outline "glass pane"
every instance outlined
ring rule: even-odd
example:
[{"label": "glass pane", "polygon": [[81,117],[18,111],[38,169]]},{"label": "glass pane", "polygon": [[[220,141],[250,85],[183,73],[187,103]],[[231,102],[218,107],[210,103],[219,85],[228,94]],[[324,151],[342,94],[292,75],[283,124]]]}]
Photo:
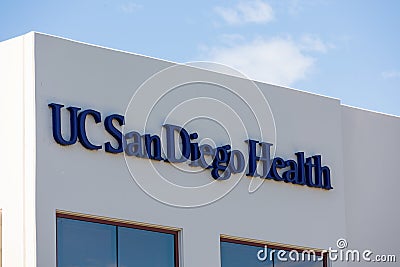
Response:
[{"label": "glass pane", "polygon": [[174,245],[174,235],[171,234],[155,232],[123,227],[118,227],[118,262],[120,267],[174,267],[174,254],[175,250]]},{"label": "glass pane", "polygon": [[[264,250],[264,248],[262,247],[253,246],[233,243],[229,242],[221,242],[221,266],[224,267],[244,267],[242,266],[251,267],[268,266],[272,267],[274,265],[269,257],[270,253],[270,249],[267,250],[268,255],[266,260],[262,261],[258,259],[258,254],[260,250]],[[260,258],[265,257],[265,251],[259,254]]]},{"label": "glass pane", "polygon": [[58,267],[116,267],[116,227],[114,226],[102,224],[62,218],[57,218],[57,239]]},{"label": "glass pane", "polygon": [[314,257],[311,254],[309,258],[309,254],[302,254],[301,252],[284,250],[286,251],[278,256],[279,250],[278,250],[274,253],[274,257],[275,267],[323,267],[323,261],[317,261],[321,258],[318,256]]}]

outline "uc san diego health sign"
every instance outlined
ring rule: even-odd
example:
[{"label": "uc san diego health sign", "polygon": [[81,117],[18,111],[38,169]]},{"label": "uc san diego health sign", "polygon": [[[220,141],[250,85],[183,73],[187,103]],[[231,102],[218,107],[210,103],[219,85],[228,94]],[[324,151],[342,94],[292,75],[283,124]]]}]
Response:
[{"label": "uc san diego health sign", "polygon": [[[243,140],[247,145],[247,151],[242,151],[232,148],[230,144],[214,147],[208,144],[199,145],[196,141],[200,135],[196,132],[189,132],[178,125],[168,124],[161,125],[165,131],[166,142],[163,146],[160,136],[149,133],[141,133],[132,130],[123,134],[115,125],[121,126],[125,124],[124,116],[119,114],[113,114],[103,117],[100,112],[92,109],[81,110],[82,108],[72,106],[66,107],[57,103],[50,103],[52,118],[52,134],[55,141],[62,146],[74,145],[78,140],[87,150],[99,150],[104,148],[105,152],[114,154],[125,153],[126,156],[147,159],[169,163],[186,163],[192,167],[199,167],[211,170],[211,176],[216,180],[228,180],[232,174],[243,173],[250,177],[256,177],[328,190],[332,189],[330,170],[328,166],[323,166],[321,155],[314,155],[307,157],[301,151],[294,153],[295,159],[284,159],[280,157],[271,158],[271,148],[273,144],[259,140]],[[89,141],[85,127],[88,116],[96,124],[103,122],[105,131],[111,135],[115,140],[106,140],[102,143],[95,144]],[[69,114],[69,126],[70,131],[68,140],[63,136],[61,128],[62,120],[68,120],[61,117],[62,109],[66,109]],[[166,148],[166,154],[162,154],[162,146]],[[113,146],[110,141],[116,141],[117,146]],[[175,151],[177,143],[180,147],[179,151]],[[245,167],[245,157],[247,157],[248,163]]]}]

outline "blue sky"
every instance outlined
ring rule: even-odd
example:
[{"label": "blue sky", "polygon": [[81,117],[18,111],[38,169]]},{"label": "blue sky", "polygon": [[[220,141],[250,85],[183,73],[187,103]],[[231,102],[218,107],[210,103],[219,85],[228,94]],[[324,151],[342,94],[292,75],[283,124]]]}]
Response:
[{"label": "blue sky", "polygon": [[200,61],[216,61],[234,67],[254,79],[338,98],[345,104],[400,116],[400,1],[394,0],[373,1],[369,0],[253,0],[231,1],[162,1],[98,0],[42,1],[1,0],[0,5],[0,40],[5,40],[33,30],[95,44],[177,62]]}]

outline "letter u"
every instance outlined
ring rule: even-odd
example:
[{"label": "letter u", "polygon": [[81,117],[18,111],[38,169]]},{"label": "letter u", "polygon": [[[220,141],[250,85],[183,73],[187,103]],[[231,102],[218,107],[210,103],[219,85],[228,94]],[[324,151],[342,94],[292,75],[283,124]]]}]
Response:
[{"label": "letter u", "polygon": [[52,126],[53,136],[56,142],[63,146],[70,145],[76,143],[78,135],[78,121],[77,117],[79,109],[81,108],[75,107],[68,107],[67,110],[69,111],[70,117],[70,136],[69,140],[67,140],[62,137],[61,124],[61,110],[64,105],[60,104],[52,103],[48,105],[52,110]]}]

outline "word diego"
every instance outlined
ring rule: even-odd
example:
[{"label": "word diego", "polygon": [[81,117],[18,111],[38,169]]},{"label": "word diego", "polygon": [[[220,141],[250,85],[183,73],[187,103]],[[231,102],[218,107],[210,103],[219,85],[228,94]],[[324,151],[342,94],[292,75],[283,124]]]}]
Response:
[{"label": "word diego", "polygon": [[[242,173],[245,169],[245,157],[241,151],[232,149],[230,144],[214,148],[207,144],[200,145],[194,141],[199,137],[197,133],[189,133],[183,128],[175,125],[167,124],[163,125],[166,133],[166,155],[162,155],[161,146],[161,138],[157,135],[141,134],[133,130],[124,134],[113,124],[124,125],[124,116],[117,114],[108,115],[104,119],[104,128],[115,140],[118,146],[114,147],[109,140],[103,144],[93,144],[88,139],[85,126],[89,115],[97,125],[103,121],[100,111],[89,109],[83,110],[78,107],[67,107],[66,109],[69,113],[69,127],[70,131],[69,138],[65,139],[62,135],[61,124],[61,111],[64,105],[52,103],[48,105],[52,112],[52,127],[54,140],[59,144],[65,146],[72,145],[79,141],[84,148],[91,150],[99,150],[103,148],[106,152],[115,154],[123,152],[129,156],[173,163],[189,162],[189,166],[210,169],[212,177],[217,180],[225,180],[230,178],[231,174]],[[245,174],[250,177],[258,177],[329,190],[333,188],[330,179],[330,169],[326,166],[322,166],[320,154],[305,158],[304,152],[295,152],[296,160],[285,160],[279,157],[271,158],[271,148],[273,144],[249,139],[245,141],[248,145],[248,166]],[[180,149],[176,150],[177,144]],[[257,156],[257,151],[261,152]]]}]

